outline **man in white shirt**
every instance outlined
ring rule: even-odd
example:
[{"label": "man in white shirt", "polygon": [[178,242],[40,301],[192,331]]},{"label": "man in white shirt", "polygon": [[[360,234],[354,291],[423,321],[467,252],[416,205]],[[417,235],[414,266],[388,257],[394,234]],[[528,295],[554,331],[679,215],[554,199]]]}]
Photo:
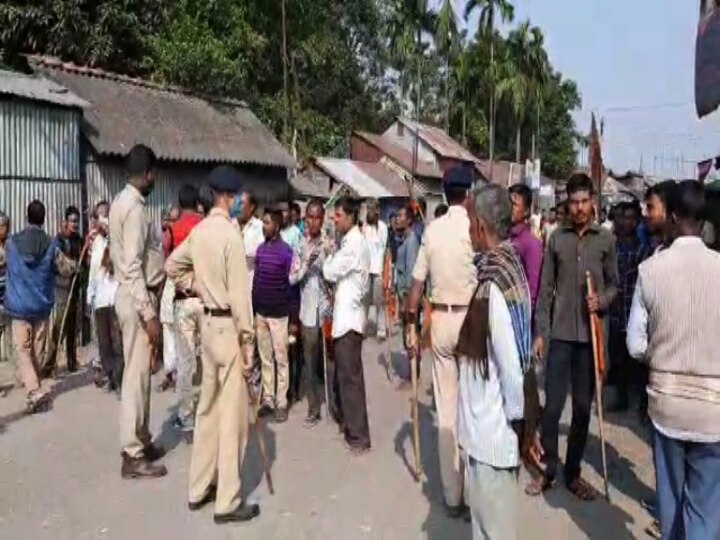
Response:
[{"label": "man in white shirt", "polygon": [[367,289],[370,263],[370,255],[365,239],[357,225],[359,206],[357,202],[348,197],[343,197],[335,204],[335,229],[342,237],[339,250],[326,258],[323,267],[323,273],[326,279],[336,285],[334,301],[332,336],[334,340],[334,347],[340,402],[342,406],[341,416],[345,439],[353,455],[360,455],[368,451],[371,447],[362,361],[362,342],[366,318],[364,306],[364,297]]},{"label": "man in white shirt", "polygon": [[238,223],[243,236],[247,264],[249,275],[249,286],[251,291],[254,273],[255,263],[255,258],[258,247],[265,241],[262,221],[256,217],[257,206],[257,202],[255,198],[251,193],[245,191],[241,194],[240,201],[240,212],[237,218]]},{"label": "man in white shirt", "polygon": [[653,443],[657,492],[657,513],[663,539],[720,539],[720,376],[716,337],[720,322],[720,255],[706,247],[700,238],[706,205],[703,186],[698,182],[690,180],[679,183],[670,193],[666,202],[667,210],[676,238],[670,245],[640,265],[627,331],[628,352],[635,358],[644,358],[649,365],[648,412],[653,424]]},{"label": "man in white shirt", "polygon": [[307,204],[305,222],[306,234],[303,238],[299,254],[293,260],[290,276],[290,285],[299,285],[301,298],[299,316],[301,325],[304,360],[303,374],[305,379],[305,387],[308,403],[308,411],[304,426],[309,428],[314,427],[320,419],[320,409],[322,401],[322,391],[318,373],[319,362],[323,362],[322,353],[323,341],[322,331],[323,321],[330,316],[331,307],[328,287],[323,277],[323,264],[330,245],[322,230],[325,212],[323,204],[319,199],[313,199]]},{"label": "man in white shirt", "polygon": [[523,430],[524,401],[523,374],[531,368],[531,304],[529,288],[522,264],[509,239],[511,207],[507,190],[493,184],[476,189],[468,207],[469,229],[474,249],[484,254],[479,273],[479,283],[462,327],[458,344],[459,363],[458,442],[467,459],[467,489],[472,520],[474,539],[494,539],[511,540],[515,538],[519,505],[518,471]]},{"label": "man in white shirt", "polygon": [[367,299],[368,320],[372,320],[371,310],[375,308],[376,331],[378,339],[382,340],[386,338],[387,333],[385,307],[385,301],[382,280],[388,237],[388,226],[380,219],[379,204],[377,199],[371,199],[366,202],[367,211],[366,222],[363,228],[363,234],[368,245],[370,257],[369,289]]}]

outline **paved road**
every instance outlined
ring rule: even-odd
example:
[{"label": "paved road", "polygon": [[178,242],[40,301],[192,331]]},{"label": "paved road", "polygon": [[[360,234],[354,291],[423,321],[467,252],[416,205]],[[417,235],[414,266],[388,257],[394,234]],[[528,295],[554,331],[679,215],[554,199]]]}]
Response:
[{"label": "paved road", "polygon": [[[171,451],[164,461],[170,472],[166,478],[154,481],[122,481],[118,443],[118,400],[94,387],[85,375],[74,375],[59,381],[53,411],[32,417],[22,416],[23,396],[17,390],[0,399],[0,538],[29,540],[134,539],[349,539],[470,539],[469,524],[448,520],[443,514],[433,414],[431,408],[429,359],[424,359],[421,409],[423,462],[426,475],[421,484],[413,482],[406,462],[413,460],[410,435],[408,393],[396,391],[387,381],[383,365],[385,346],[369,338],[365,343],[364,352],[373,452],[360,458],[349,457],[333,426],[324,422],[312,430],[303,429],[304,404],[293,409],[286,425],[269,425],[268,438],[276,496],[270,496],[263,481],[255,442],[250,446],[244,468],[244,490],[249,499],[260,503],[262,516],[251,524],[216,526],[212,520],[212,506],[192,514],[186,509],[186,489],[191,447],[176,437],[166,422],[173,410],[174,394],[152,394],[152,427]],[[591,538],[606,539],[641,538],[649,519],[636,501],[651,494],[652,472],[648,449],[642,438],[642,429],[633,419],[612,418],[608,427],[613,506],[603,501],[578,503],[560,487],[537,499],[522,498],[521,538]],[[598,438],[591,434],[588,451],[590,465],[585,467],[588,479],[599,488],[601,484],[595,468],[600,461]],[[8,376],[8,365],[0,366],[0,375]]]}]

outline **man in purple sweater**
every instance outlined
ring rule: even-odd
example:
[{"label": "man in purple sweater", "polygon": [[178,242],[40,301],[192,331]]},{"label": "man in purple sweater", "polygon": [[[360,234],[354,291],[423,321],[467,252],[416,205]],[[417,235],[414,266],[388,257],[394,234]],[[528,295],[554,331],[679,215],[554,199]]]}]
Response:
[{"label": "man in purple sweater", "polygon": [[287,405],[288,375],[288,334],[289,292],[290,288],[289,277],[293,256],[292,248],[279,237],[283,221],[282,211],[269,209],[265,213],[263,219],[263,232],[266,240],[257,250],[255,261],[255,270],[252,291],[252,301],[255,313],[256,335],[258,350],[261,358],[263,395],[260,413],[266,416],[274,410],[276,422],[285,422],[288,416]]},{"label": "man in purple sweater", "polygon": [[533,316],[538,295],[543,254],[541,241],[533,235],[528,220],[532,205],[532,192],[525,184],[515,184],[509,188],[512,211],[512,227],[510,233],[510,238],[520,257],[529,284]]}]

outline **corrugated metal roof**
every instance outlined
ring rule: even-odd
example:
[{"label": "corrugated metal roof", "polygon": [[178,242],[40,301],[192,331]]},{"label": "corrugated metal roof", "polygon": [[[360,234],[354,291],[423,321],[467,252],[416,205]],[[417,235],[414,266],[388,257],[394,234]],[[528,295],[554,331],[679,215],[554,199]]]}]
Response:
[{"label": "corrugated metal roof", "polygon": [[[376,148],[386,156],[394,161],[409,173],[412,173],[413,165],[413,160],[412,153],[391,141],[390,139],[375,134],[359,131],[355,131],[354,135],[358,136]],[[432,163],[418,160],[417,167],[417,175],[421,176],[437,178],[442,178],[442,171]]]},{"label": "corrugated metal roof", "polygon": [[250,163],[289,168],[295,168],[296,163],[286,150],[243,102],[232,100],[194,95],[175,88],[164,87],[150,82],[89,68],[80,67],[44,57],[29,56],[30,65],[37,71],[65,86],[91,104],[85,111],[84,134],[98,153],[105,155],[125,155],[134,144],[141,143],[151,146],[160,159],[179,161],[202,162]]},{"label": "corrugated metal roof", "polygon": [[425,124],[415,122],[406,118],[398,117],[397,120],[407,127],[411,131],[416,134],[429,146],[442,157],[449,158],[471,162],[476,162],[477,158],[460,144],[439,128]]},{"label": "corrugated metal roof", "polygon": [[34,76],[24,74],[0,69],[0,94],[12,95],[32,100],[45,102],[67,107],[76,107],[83,108],[89,106],[89,103],[68,90],[68,89],[44,77]]},{"label": "corrugated metal roof", "polygon": [[523,182],[523,167],[521,164],[504,161],[494,161],[492,168],[492,179],[490,173],[491,168],[489,160],[477,160],[475,167],[485,181],[500,185],[507,188],[515,184]]},{"label": "corrugated metal roof", "polygon": [[408,188],[406,182],[399,176],[380,163],[359,162],[347,159],[325,158],[314,158],[314,162],[320,169],[338,182],[344,183],[354,191],[360,197],[365,198],[369,197],[382,198],[408,197]]},{"label": "corrugated metal roof", "polygon": [[299,194],[306,197],[314,197],[326,199],[331,198],[331,193],[328,191],[326,186],[321,185],[321,183],[314,181],[310,174],[306,170],[291,177],[289,182],[293,190]]}]

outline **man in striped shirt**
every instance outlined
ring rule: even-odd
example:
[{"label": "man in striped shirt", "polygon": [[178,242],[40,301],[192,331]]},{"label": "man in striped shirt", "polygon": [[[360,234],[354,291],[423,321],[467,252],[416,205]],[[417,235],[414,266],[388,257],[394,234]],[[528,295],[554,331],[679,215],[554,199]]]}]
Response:
[{"label": "man in striped shirt", "polygon": [[260,412],[266,415],[274,410],[276,422],[285,422],[287,418],[288,360],[288,325],[290,285],[289,278],[293,257],[293,250],[279,237],[283,219],[281,210],[267,210],[263,218],[263,232],[266,240],[257,250],[255,261],[255,272],[252,290],[252,304],[255,312],[256,338],[262,366],[263,403]]}]

